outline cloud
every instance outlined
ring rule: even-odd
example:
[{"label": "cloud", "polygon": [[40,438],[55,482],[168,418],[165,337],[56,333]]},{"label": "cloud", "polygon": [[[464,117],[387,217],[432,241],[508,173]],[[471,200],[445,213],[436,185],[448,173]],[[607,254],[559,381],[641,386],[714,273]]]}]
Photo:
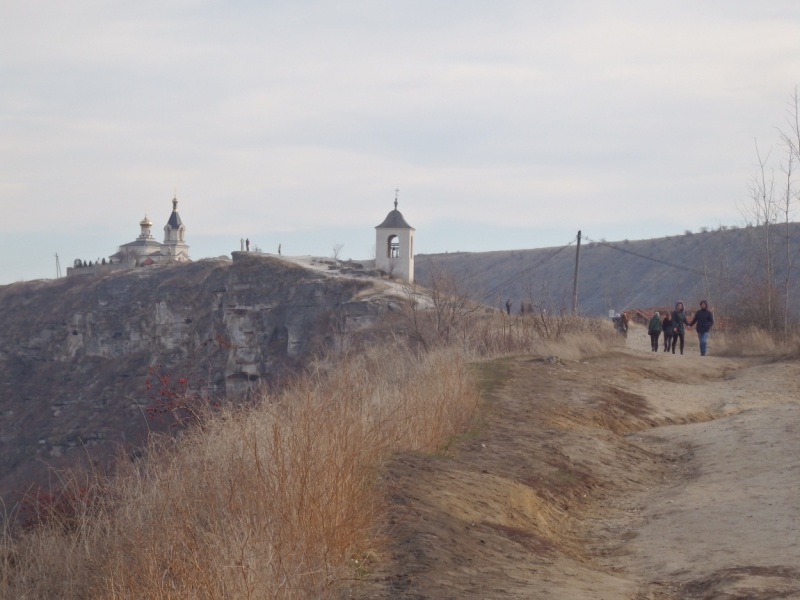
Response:
[{"label": "cloud", "polygon": [[752,3],[512,2],[403,2],[276,3],[196,1],[142,2],[57,1],[3,2],[0,19],[0,200],[6,217],[0,226],[5,233],[107,230],[122,235],[149,209],[168,203],[175,186],[191,219],[190,235],[238,235],[237,231],[315,231],[330,227],[370,227],[386,213],[398,185],[406,216],[419,228],[446,222],[486,223],[486,235],[503,245],[502,228],[594,229],[630,224],[629,238],[659,222],[666,233],[734,219],[754,162],[753,138],[772,144],[800,64],[795,41],[800,33],[800,7],[784,1],[757,8]]}]

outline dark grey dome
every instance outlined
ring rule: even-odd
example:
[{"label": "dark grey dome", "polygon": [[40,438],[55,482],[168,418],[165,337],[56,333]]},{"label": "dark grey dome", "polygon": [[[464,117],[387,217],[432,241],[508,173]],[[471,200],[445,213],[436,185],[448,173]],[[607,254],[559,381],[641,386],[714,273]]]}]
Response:
[{"label": "dark grey dome", "polygon": [[402,214],[396,208],[388,213],[388,214],[384,221],[375,228],[399,228],[414,229],[405,220]]}]

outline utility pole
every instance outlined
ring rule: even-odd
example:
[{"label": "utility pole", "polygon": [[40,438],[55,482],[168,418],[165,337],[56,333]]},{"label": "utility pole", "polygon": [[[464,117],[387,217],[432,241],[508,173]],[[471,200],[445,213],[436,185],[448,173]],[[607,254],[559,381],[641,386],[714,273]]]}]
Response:
[{"label": "utility pole", "polygon": [[62,275],[59,258],[58,254],[56,252],[55,256],[56,262],[56,278],[60,278],[63,276]]},{"label": "utility pole", "polygon": [[577,236],[577,244],[575,264],[574,280],[573,291],[573,306],[572,310],[573,314],[577,314],[578,306],[578,290],[579,268],[580,257],[581,239],[581,232],[579,229]]}]

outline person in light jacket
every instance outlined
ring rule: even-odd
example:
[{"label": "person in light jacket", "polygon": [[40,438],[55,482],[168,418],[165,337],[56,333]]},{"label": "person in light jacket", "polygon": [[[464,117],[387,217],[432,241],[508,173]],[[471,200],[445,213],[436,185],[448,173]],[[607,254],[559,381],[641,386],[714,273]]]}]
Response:
[{"label": "person in light jacket", "polygon": [[709,310],[707,302],[704,300],[700,302],[700,309],[695,313],[694,317],[688,326],[693,328],[696,324],[696,329],[699,339],[701,356],[706,356],[707,348],[707,344],[709,333],[714,323],[713,313]]},{"label": "person in light jacket", "polygon": [[659,344],[659,339],[662,329],[662,325],[659,312],[655,312],[648,325],[648,330],[651,340],[651,350],[654,352],[658,352]]}]

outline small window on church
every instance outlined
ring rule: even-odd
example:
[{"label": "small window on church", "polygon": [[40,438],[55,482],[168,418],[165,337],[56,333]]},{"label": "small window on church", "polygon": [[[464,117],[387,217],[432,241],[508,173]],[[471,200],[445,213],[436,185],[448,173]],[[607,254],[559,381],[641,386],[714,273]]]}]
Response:
[{"label": "small window on church", "polygon": [[399,240],[397,236],[393,235],[388,238],[388,258],[400,258],[399,244]]}]

